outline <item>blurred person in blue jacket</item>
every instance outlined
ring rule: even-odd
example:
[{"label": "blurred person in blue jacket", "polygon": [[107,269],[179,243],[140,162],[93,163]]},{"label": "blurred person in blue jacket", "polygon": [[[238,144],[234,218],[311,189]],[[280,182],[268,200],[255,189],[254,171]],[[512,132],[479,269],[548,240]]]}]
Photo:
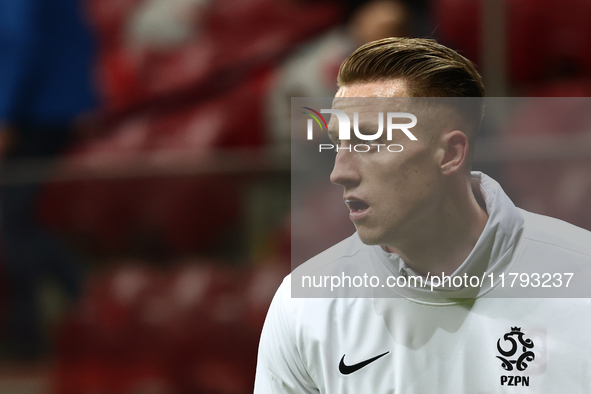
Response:
[{"label": "blurred person in blue jacket", "polygon": [[[10,355],[23,359],[34,359],[41,355],[44,348],[37,294],[40,281],[51,274],[62,286],[66,295],[74,301],[80,290],[80,270],[71,252],[48,234],[36,220],[35,211],[41,183],[23,182],[18,163],[31,159],[51,159],[61,152],[71,138],[74,124],[79,116],[95,106],[95,96],[91,79],[92,51],[91,37],[84,24],[78,0],[0,0],[0,154],[2,158],[0,173],[0,228],[4,255],[3,259],[7,289],[8,351]],[[39,175],[41,179],[48,174],[48,168],[44,168]]]}]

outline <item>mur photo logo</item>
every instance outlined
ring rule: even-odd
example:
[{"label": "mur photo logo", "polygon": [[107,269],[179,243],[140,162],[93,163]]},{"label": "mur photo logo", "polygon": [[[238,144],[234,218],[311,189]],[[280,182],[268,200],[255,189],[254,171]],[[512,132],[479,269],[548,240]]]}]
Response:
[{"label": "mur photo logo", "polygon": [[[393,140],[394,131],[400,131],[404,133],[409,140],[414,141],[418,140],[414,134],[409,130],[417,125],[417,119],[415,115],[405,112],[387,112],[384,117],[384,112],[377,113],[378,123],[378,130],[373,134],[365,134],[360,131],[359,112],[353,112],[353,123],[345,112],[337,109],[323,109],[317,111],[309,107],[301,107],[311,112],[302,112],[312,118],[307,120],[307,140],[313,140],[314,136],[314,121],[319,127],[321,132],[325,132],[329,131],[328,124],[322,114],[330,114],[336,117],[338,125],[338,137],[332,139],[335,144],[319,144],[319,152],[326,150],[333,150],[337,152],[341,150],[353,151],[361,153],[372,151],[378,151],[401,152],[404,147],[400,144],[395,144],[379,143],[383,138],[385,128],[386,130],[386,140],[390,142]],[[349,143],[341,146],[341,141],[353,141],[362,143]],[[399,123],[399,119],[406,119],[411,121]],[[350,134],[353,129],[353,136]]]}]

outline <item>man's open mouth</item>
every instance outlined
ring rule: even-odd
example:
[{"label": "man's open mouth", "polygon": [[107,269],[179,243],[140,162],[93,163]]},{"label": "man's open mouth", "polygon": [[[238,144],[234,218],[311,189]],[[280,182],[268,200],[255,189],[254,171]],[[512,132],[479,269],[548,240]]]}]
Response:
[{"label": "man's open mouth", "polygon": [[365,210],[369,208],[369,205],[361,201],[349,199],[348,198],[345,202],[351,211],[352,212],[360,212]]}]

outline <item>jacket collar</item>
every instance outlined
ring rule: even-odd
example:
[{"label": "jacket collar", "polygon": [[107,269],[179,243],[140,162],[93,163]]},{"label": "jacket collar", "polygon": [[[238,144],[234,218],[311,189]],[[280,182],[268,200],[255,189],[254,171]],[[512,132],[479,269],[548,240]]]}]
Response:
[{"label": "jacket collar", "polygon": [[[524,217],[496,181],[490,177],[480,172],[471,172],[473,192],[480,195],[484,201],[488,215],[488,219],[484,229],[471,252],[463,263],[451,274],[444,274],[450,278],[443,286],[435,286],[437,281],[423,278],[425,285],[421,287],[393,287],[392,290],[400,296],[413,299],[426,299],[437,302],[450,302],[449,298],[475,298],[480,297],[492,290],[498,283],[499,274],[507,271],[510,267],[515,250],[521,235],[524,223]],[[397,254],[387,253],[379,246],[372,246],[373,251],[372,258],[376,269],[384,274],[398,276],[418,276]],[[476,276],[480,281],[476,287],[465,286],[465,275],[469,279]],[[454,277],[462,277],[461,286],[456,286],[451,282]],[[454,283],[460,284],[459,278]],[[432,283],[434,290],[430,291]],[[476,284],[476,279],[471,283]]]}]

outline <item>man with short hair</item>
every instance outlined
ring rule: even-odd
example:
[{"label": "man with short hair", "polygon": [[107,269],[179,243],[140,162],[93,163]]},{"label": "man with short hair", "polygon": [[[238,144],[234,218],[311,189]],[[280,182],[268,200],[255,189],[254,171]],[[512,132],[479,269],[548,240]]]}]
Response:
[{"label": "man with short hair", "polygon": [[[571,286],[582,289],[591,265],[591,233],[557,220],[518,210],[495,181],[481,173],[470,173],[473,145],[482,117],[484,90],[481,79],[472,63],[455,52],[431,40],[390,38],[363,45],[340,66],[339,88],[332,108],[359,122],[351,122],[356,135],[342,141],[334,115],[327,130],[337,150],[331,181],[344,187],[344,197],[357,233],[298,267],[280,286],[269,310],[261,338],[254,393],[478,393],[503,392],[509,385],[528,392],[591,392],[591,346],[584,334],[591,325],[591,302],[579,292],[576,300],[559,298],[568,277],[574,278]],[[372,139],[365,130],[383,129],[383,123],[376,127],[375,112],[381,116],[393,107],[417,114],[416,140],[410,141],[399,132],[402,151],[377,150],[388,134]],[[369,292],[312,293],[315,298],[292,298],[293,286],[305,286],[305,279],[317,275],[321,280],[362,277],[377,278]],[[510,274],[526,275],[532,286],[525,292],[504,285]],[[555,284],[552,292],[539,284],[546,272]],[[370,147],[370,151],[356,150],[358,142]]]}]

